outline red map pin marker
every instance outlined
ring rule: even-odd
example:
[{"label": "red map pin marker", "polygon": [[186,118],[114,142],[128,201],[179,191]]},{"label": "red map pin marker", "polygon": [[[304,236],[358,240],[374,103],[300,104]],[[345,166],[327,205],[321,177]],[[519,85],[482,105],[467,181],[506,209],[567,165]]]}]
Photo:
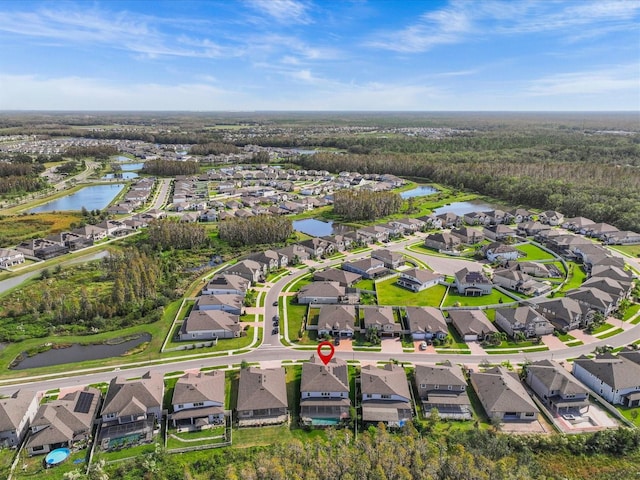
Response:
[{"label": "red map pin marker", "polygon": [[[333,357],[335,349],[332,343],[328,341],[323,341],[318,345],[317,350],[318,355],[323,363],[327,365]],[[323,347],[329,347],[330,351],[326,354],[322,352]]]}]

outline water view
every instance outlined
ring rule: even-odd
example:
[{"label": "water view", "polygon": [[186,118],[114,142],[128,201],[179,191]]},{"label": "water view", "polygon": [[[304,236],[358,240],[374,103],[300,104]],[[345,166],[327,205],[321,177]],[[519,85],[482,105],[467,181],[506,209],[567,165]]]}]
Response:
[{"label": "water view", "polygon": [[56,211],[73,211],[81,210],[83,206],[88,210],[102,209],[106,207],[124,187],[124,184],[117,184],[99,185],[87,186],[74,193],[51,201],[40,206],[29,210],[29,213],[36,213]]},{"label": "water view", "polygon": [[110,173],[103,176],[102,178],[105,179],[115,179],[113,178],[122,179],[131,179],[139,177],[139,175],[135,172],[130,172],[132,171],[128,172],[123,172],[119,174]]},{"label": "water view", "polygon": [[433,212],[437,215],[448,212],[451,212],[460,215],[477,211],[488,211],[496,209],[494,206],[482,201],[478,200],[473,200],[471,201],[454,202],[452,203],[435,209]]},{"label": "water view", "polygon": [[146,333],[136,338],[115,344],[84,345],[74,344],[67,348],[51,349],[23,359],[16,365],[10,368],[17,370],[84,361],[115,357],[120,356],[145,342],[149,342],[153,336]]},{"label": "water view", "polygon": [[428,185],[420,185],[415,188],[410,190],[404,191],[400,193],[401,198],[406,199],[416,197],[431,195],[438,192],[436,189]]},{"label": "water view", "polygon": [[293,221],[293,229],[312,236],[318,237],[336,234],[341,234],[355,230],[351,227],[347,226],[330,221],[325,221],[311,218],[309,219],[299,220]]}]

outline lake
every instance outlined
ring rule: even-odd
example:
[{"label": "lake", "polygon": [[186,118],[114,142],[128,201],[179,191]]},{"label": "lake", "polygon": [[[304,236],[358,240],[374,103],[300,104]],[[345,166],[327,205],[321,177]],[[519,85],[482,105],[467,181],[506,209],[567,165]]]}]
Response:
[{"label": "lake", "polygon": [[431,195],[438,192],[436,189],[428,185],[420,185],[415,188],[410,190],[404,191],[400,193],[401,198],[406,199],[416,197]]},{"label": "lake", "polygon": [[81,210],[83,206],[88,210],[102,209],[106,207],[124,187],[124,184],[117,184],[99,185],[87,186],[72,194],[51,201],[38,207],[29,210],[29,213],[36,213],[56,211],[76,211]]},{"label": "lake", "polygon": [[329,221],[324,221],[311,218],[309,219],[297,220],[293,221],[293,226],[294,230],[316,237],[326,236],[336,234],[342,234],[355,229],[351,227]]},{"label": "lake", "polygon": [[74,344],[67,348],[51,349],[33,356],[27,357],[11,368],[18,370],[85,361],[116,357],[120,356],[145,342],[149,342],[152,338],[151,334],[145,333],[136,338],[115,344],[107,344],[85,345]]},{"label": "lake", "polygon": [[452,203],[438,208],[433,211],[434,214],[439,215],[447,212],[451,212],[460,215],[477,211],[487,211],[494,210],[496,207],[485,202],[478,200],[473,200],[471,201],[454,202]]},{"label": "lake", "polygon": [[123,172],[117,176],[113,173],[107,174],[102,177],[104,179],[112,179],[116,178],[121,179],[131,179],[139,177],[139,175],[135,172],[133,172],[129,171],[130,172],[125,171],[126,172]]}]

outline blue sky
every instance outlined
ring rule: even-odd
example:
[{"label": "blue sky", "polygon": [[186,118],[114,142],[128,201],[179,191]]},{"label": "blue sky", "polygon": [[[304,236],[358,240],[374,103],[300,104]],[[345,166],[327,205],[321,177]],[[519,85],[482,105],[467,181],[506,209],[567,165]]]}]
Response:
[{"label": "blue sky", "polygon": [[373,110],[439,111],[444,110],[640,110],[640,0],[555,0],[427,0],[281,0],[63,1],[0,1],[0,109],[89,110]]}]

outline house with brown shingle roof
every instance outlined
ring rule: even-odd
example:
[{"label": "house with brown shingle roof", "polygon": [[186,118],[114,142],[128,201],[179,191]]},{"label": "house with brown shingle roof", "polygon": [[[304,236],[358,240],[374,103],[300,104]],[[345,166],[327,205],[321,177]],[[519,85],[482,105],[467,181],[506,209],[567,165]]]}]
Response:
[{"label": "house with brown shingle roof", "polygon": [[355,322],[356,314],[355,306],[351,305],[324,305],[320,307],[317,327],[318,337],[322,337],[326,335],[346,337],[352,337],[356,330],[356,326]]},{"label": "house with brown shingle roof", "polygon": [[583,385],[563,367],[555,361],[545,359],[531,364],[526,367],[526,382],[537,395],[543,403],[549,406],[552,411],[560,413],[580,412],[582,409],[588,410],[589,406],[589,393],[588,388]]},{"label": "house with brown shingle roof", "polygon": [[192,310],[189,315],[183,322],[179,332],[179,337],[180,341],[193,341],[210,340],[222,338],[230,338],[239,337],[241,332],[241,328],[238,315],[231,314],[221,310]]},{"label": "house with brown shingle roof", "polygon": [[361,377],[362,413],[364,422],[377,423],[382,422],[389,426],[400,427],[413,418],[413,407],[407,379],[404,369],[400,366],[390,363],[381,368],[370,365],[364,366],[361,370]]},{"label": "house with brown shingle roof", "polygon": [[409,306],[405,307],[407,327],[414,340],[429,340],[434,338],[443,339],[448,335],[448,328],[444,317],[441,310],[434,307],[416,307]]},{"label": "house with brown shingle roof", "polygon": [[87,442],[91,437],[93,426],[101,399],[101,392],[97,389],[90,386],[84,389],[69,393],[60,398],[41,405],[35,417],[31,423],[30,434],[25,447],[31,456],[46,453],[57,448],[65,448],[78,447]]},{"label": "house with brown shingle roof", "polygon": [[467,383],[460,366],[448,364],[438,365],[424,365],[416,364],[414,377],[419,397],[422,403],[424,415],[429,417],[433,408],[437,409],[441,418],[472,419],[471,403],[467,393]]},{"label": "house with brown shingle roof", "polygon": [[592,359],[582,356],[574,360],[573,367],[573,375],[588,387],[611,403],[631,407],[640,407],[640,364],[623,354],[616,355],[608,354],[599,355]]},{"label": "house with brown shingle roof", "polygon": [[319,358],[314,355],[309,362],[305,362],[302,367],[301,383],[300,418],[303,423],[318,426],[334,425],[349,418],[351,403],[349,395],[349,384],[347,364],[344,360],[334,357],[325,365]]},{"label": "house with brown shingle roof", "polygon": [[288,419],[288,403],[284,368],[264,369],[255,367],[241,369],[238,386],[237,417],[240,426],[252,426],[285,423]]},{"label": "house with brown shingle roof", "polygon": [[449,310],[449,317],[451,322],[464,341],[482,341],[488,334],[498,332],[495,327],[481,310],[469,310],[463,309],[461,310]]},{"label": "house with brown shingle roof", "polygon": [[313,274],[314,281],[322,281],[337,282],[344,287],[349,287],[363,278],[362,276],[356,273],[346,271],[334,268],[327,268],[326,270],[316,271]]},{"label": "house with brown shingle roof", "polygon": [[475,372],[470,375],[470,381],[485,411],[490,418],[499,420],[503,422],[512,421],[536,421],[540,411],[519,380],[517,374],[509,371],[504,366],[499,366],[490,369],[485,372]]},{"label": "house with brown shingle roof", "polygon": [[369,306],[360,308],[364,313],[363,325],[365,330],[374,329],[379,331],[382,336],[399,336],[403,331],[401,324],[397,322],[392,307],[386,306]]},{"label": "house with brown shingle roof", "polygon": [[425,269],[411,268],[400,273],[400,275],[396,281],[397,285],[408,289],[415,292],[419,292],[444,281],[445,276]]},{"label": "house with brown shingle roof", "polygon": [[204,373],[188,373],[179,378],[176,383],[171,401],[173,412],[169,417],[174,427],[181,431],[197,431],[210,428],[217,425],[223,425],[225,417],[224,405],[225,399],[225,373],[217,370]]}]

